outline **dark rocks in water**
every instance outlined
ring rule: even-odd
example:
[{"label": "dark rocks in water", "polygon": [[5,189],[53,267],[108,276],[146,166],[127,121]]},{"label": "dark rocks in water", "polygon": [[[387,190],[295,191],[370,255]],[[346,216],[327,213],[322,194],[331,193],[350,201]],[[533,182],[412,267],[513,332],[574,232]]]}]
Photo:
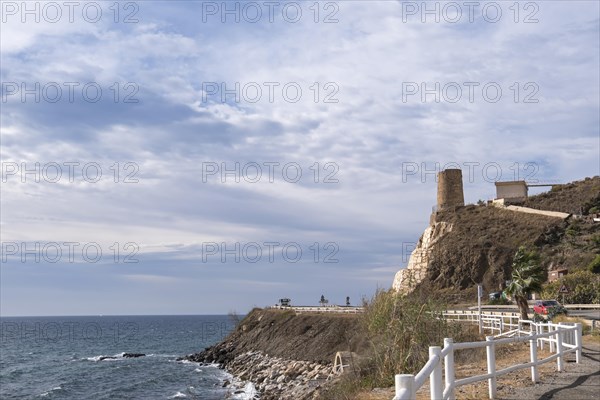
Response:
[{"label": "dark rocks in water", "polygon": [[[145,356],[145,354],[141,353],[124,353],[122,357],[125,358],[136,358]],[[99,358],[99,361],[106,360],[110,360],[119,358],[120,357],[112,356],[103,356]]]},{"label": "dark rocks in water", "polygon": [[180,361],[184,360],[207,364],[214,363],[219,364],[220,369],[226,367],[235,357],[233,345],[230,343],[225,343],[223,342],[216,345],[206,348],[203,352],[187,355],[176,360]]},{"label": "dark rocks in water", "polygon": [[136,358],[145,356],[145,354],[141,353],[124,353],[123,356],[123,358]]}]

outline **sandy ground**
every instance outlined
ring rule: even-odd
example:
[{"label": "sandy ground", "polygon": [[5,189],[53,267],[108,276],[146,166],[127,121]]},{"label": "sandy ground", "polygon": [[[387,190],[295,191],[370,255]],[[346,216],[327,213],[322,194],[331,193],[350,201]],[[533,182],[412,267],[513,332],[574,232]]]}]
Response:
[{"label": "sandy ground", "polygon": [[[565,371],[558,373],[556,360],[549,362],[538,367],[540,380],[537,384],[532,384],[530,369],[523,369],[501,376],[497,382],[497,400],[547,400],[551,399],[562,400],[600,400],[600,340],[586,337],[584,341],[582,362],[576,365],[574,353],[566,356]],[[506,345],[498,348],[497,353],[497,370],[520,362],[525,363],[529,361],[529,345],[524,343]],[[483,374],[487,372],[485,361],[485,350],[482,349],[480,354],[472,353],[463,358],[467,360],[457,364],[457,378]],[[462,386],[456,389],[456,400],[479,400],[488,399],[488,387],[487,381],[469,385]],[[385,388],[359,394],[355,400],[391,400],[394,396],[394,388]],[[427,383],[417,392],[417,400],[429,400],[429,387]],[[545,351],[538,350],[538,359],[551,355],[546,347]],[[477,359],[477,362],[468,361]]]}]

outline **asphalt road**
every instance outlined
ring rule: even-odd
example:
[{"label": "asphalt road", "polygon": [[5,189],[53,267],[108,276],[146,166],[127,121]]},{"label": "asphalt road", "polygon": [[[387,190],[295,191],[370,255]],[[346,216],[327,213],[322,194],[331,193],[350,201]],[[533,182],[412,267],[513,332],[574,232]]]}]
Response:
[{"label": "asphalt road", "polygon": [[[594,320],[600,320],[600,310],[572,310],[568,310],[568,316],[579,317]],[[484,311],[511,312],[518,312],[517,308],[498,308],[490,309],[485,307],[481,307]],[[530,313],[533,313],[533,309],[530,308]]]},{"label": "asphalt road", "polygon": [[568,310],[568,314],[571,316],[594,320],[600,320],[600,310]]}]

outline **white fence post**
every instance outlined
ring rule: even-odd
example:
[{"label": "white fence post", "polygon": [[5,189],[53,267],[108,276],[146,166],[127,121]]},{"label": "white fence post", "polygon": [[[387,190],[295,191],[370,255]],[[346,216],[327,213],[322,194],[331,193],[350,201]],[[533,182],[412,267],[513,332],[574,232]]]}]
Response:
[{"label": "white fence post", "polygon": [[414,375],[408,374],[396,374],[395,377],[395,391],[396,393],[395,400],[415,400],[416,396],[414,384]]},{"label": "white fence post", "polygon": [[450,388],[448,400],[455,400],[454,389],[455,374],[454,367],[454,351],[453,346],[454,346],[452,338],[444,338],[444,349],[449,349],[444,361],[445,373],[445,384],[446,388]]},{"label": "white fence post", "polygon": [[563,331],[560,326],[561,325],[557,326],[556,335],[556,351],[558,355],[557,360],[557,368],[559,372],[563,371],[564,367],[563,346]]},{"label": "white fence post", "polygon": [[577,349],[576,352],[576,363],[580,364],[581,360],[582,350],[582,324],[580,323],[576,323],[575,326],[576,326],[575,337],[575,344]]},{"label": "white fence post", "polygon": [[531,374],[533,383],[537,383],[539,379],[539,377],[537,367],[537,338],[534,337],[530,342],[530,360],[533,364],[531,367]]},{"label": "white fence post", "polygon": [[435,400],[441,400],[443,396],[442,370],[441,348],[438,346],[429,346],[429,355],[430,359],[433,357],[437,357],[438,361],[430,376],[430,388],[431,398]]},{"label": "white fence post", "polygon": [[[495,399],[497,392],[497,373],[495,352],[496,348],[495,336],[491,335],[485,338],[485,343],[487,359],[487,374],[457,380],[455,375],[454,350],[457,345],[461,349],[481,347],[483,343],[466,343],[455,344],[452,338],[445,338],[443,351],[439,346],[429,346],[429,360],[417,376],[413,375],[396,375],[396,396],[393,400],[415,400],[417,389],[421,387],[428,376],[430,383],[430,395],[432,400],[444,399],[455,400],[455,390],[457,385],[464,385],[488,379],[489,399]],[[518,317],[509,317],[509,322],[505,321],[502,315],[499,319],[490,313],[474,320],[474,322],[484,321],[489,325],[487,329],[497,330],[500,326],[507,327],[511,334],[515,333],[522,338],[502,339],[502,343],[530,341],[530,365],[513,365],[507,369],[512,370],[530,367],[532,382],[539,383],[539,365],[557,359],[557,371],[563,371],[565,367],[565,349],[569,352],[576,352],[576,361],[580,363],[582,355],[582,324],[569,324],[535,323],[530,320],[522,320]],[[538,347],[544,349],[544,342],[548,342],[551,352],[557,351],[555,356],[538,360]],[[442,362],[444,363],[445,379],[442,379]],[[466,316],[479,317],[474,313],[465,313]],[[528,330],[524,330],[525,324],[529,325]],[[499,372],[505,374],[506,368]],[[517,326],[516,330],[510,329]],[[516,318],[517,322],[512,322]]]},{"label": "white fence post", "polygon": [[495,374],[496,372],[495,349],[495,344],[493,336],[487,336],[485,341],[490,343],[486,346],[487,360],[487,366],[488,374],[493,375],[488,379],[489,393],[489,398],[494,400],[496,393],[496,378]]}]

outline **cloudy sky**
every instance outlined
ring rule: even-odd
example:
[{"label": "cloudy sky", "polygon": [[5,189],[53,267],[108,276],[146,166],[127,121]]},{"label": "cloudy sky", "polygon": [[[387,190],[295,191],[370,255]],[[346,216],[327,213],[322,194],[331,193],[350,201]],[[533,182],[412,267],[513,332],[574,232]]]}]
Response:
[{"label": "cloudy sky", "polygon": [[595,1],[481,2],[423,2],[383,1],[210,2],[194,1],[77,2],[72,7],[59,2],[3,2],[1,28],[1,247],[1,315],[198,314],[241,312],[288,297],[296,304],[315,304],[323,293],[332,303],[357,302],[380,287],[388,288],[426,226],[436,195],[435,172],[446,166],[463,168],[467,203],[494,197],[494,180],[524,179],[545,182],[565,182],[600,174],[599,99],[599,3]]}]

